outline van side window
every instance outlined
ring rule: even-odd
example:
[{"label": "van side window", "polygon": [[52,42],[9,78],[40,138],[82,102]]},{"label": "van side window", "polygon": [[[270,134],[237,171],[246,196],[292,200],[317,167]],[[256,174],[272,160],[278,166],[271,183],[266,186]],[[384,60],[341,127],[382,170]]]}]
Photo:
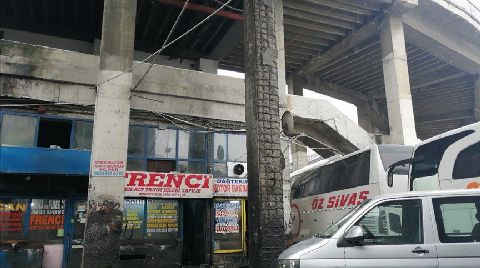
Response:
[{"label": "van side window", "polygon": [[435,217],[437,225],[440,243],[456,243],[475,242],[480,243],[480,196],[467,196],[465,197],[434,198],[433,202]]},{"label": "van side window", "polygon": [[420,200],[416,199],[414,200],[410,199],[408,200],[402,200],[385,202],[373,208],[358,221],[356,225],[363,227],[365,235],[364,245],[390,245],[413,244],[423,243],[422,205]]},{"label": "van side window", "polygon": [[480,142],[466,148],[466,149],[462,150],[456,159],[452,175],[453,179],[460,179],[469,178],[480,177],[480,165],[477,163],[480,163]]}]

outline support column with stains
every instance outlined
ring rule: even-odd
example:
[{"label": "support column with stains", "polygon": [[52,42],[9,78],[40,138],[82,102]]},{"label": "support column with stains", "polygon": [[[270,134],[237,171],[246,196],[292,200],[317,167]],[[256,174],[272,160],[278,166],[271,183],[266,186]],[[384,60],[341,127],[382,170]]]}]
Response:
[{"label": "support column with stains", "polygon": [[127,158],[128,136],[132,79],[131,69],[133,62],[134,32],[136,9],[136,0],[104,0],[104,6],[101,47],[100,51],[100,62],[96,95],[92,150],[88,198],[87,219],[84,238],[83,267],[116,267],[119,253],[124,197],[124,176]]},{"label": "support column with stains", "polygon": [[279,103],[277,57],[278,57],[274,9],[276,0],[252,0],[244,1],[245,23],[245,53],[246,57],[245,66],[246,75],[245,82],[245,110],[246,116],[249,190],[248,195],[248,204],[249,216],[248,223],[249,239],[248,244],[250,267],[276,267],[278,257],[284,247],[283,182],[281,161],[283,156],[280,147],[280,136]]},{"label": "support column with stains", "polygon": [[398,144],[415,144],[417,141],[414,116],[408,69],[407,58],[402,16],[401,15],[392,15],[387,18],[381,32],[380,38],[383,58],[383,67],[385,87],[385,92],[387,101],[388,115],[390,130],[390,138],[388,142]]}]

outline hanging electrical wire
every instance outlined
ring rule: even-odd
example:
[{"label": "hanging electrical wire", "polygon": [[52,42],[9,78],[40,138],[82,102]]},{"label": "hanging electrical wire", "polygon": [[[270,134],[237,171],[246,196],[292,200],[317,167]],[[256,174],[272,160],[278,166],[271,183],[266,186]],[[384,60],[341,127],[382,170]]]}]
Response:
[{"label": "hanging electrical wire", "polygon": [[[234,7],[230,5],[227,5],[226,7],[231,10],[243,13],[243,9],[239,9]],[[215,0],[213,1],[221,5],[225,4],[225,3],[219,0]]]},{"label": "hanging electrical wire", "polygon": [[[204,23],[223,9],[226,5],[230,4],[233,0],[228,0],[227,2],[210,14],[204,19],[184,33],[175,39],[163,46],[152,54],[147,57],[143,60],[131,67],[125,71],[112,77],[98,83],[97,82],[97,86],[103,84],[119,77],[125,74],[130,72],[134,69],[143,64],[151,58],[158,54],[160,54],[167,48],[190,33],[195,30]],[[138,87],[139,83],[143,81],[139,81],[135,87]]]}]

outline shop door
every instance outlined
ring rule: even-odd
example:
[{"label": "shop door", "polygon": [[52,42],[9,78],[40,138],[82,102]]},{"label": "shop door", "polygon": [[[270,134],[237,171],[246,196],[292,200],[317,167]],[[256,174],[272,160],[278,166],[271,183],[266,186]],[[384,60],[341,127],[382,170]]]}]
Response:
[{"label": "shop door", "polygon": [[83,250],[83,245],[84,231],[86,220],[86,206],[87,202],[84,200],[74,200],[72,208],[70,215],[68,239],[66,245],[68,248],[67,267],[72,268],[81,266]]},{"label": "shop door", "polygon": [[211,243],[210,239],[211,231],[210,222],[211,224],[210,206],[211,200],[205,199],[184,199],[183,204],[183,265],[188,266],[198,266],[204,264],[210,264],[211,260]]}]

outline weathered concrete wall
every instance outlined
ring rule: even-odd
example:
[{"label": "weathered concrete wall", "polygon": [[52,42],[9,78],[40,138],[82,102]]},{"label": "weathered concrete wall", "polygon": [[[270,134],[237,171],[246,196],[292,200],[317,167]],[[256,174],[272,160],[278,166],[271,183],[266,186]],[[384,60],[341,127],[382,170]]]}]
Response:
[{"label": "weathered concrete wall", "polygon": [[47,35],[29,32],[11,29],[5,28],[0,28],[0,31],[3,31],[3,39],[8,40],[16,41],[36,45],[43,46],[60,49],[74,51],[82,53],[93,54],[94,48],[93,43],[71,39],[64,38],[50,35]]},{"label": "weathered concrete wall", "polygon": [[[94,89],[97,82],[98,62],[97,56],[62,50],[1,40],[0,45],[1,50],[0,61],[0,68],[2,75],[0,83],[9,86],[2,86],[0,93],[5,96],[31,98],[48,101],[60,101],[86,105],[94,105]],[[132,108],[137,109],[158,112],[244,122],[244,80],[212,74],[170,67],[155,65],[144,81],[137,89],[132,99]],[[134,70],[134,83],[140,78],[148,66],[143,64]]]}]

